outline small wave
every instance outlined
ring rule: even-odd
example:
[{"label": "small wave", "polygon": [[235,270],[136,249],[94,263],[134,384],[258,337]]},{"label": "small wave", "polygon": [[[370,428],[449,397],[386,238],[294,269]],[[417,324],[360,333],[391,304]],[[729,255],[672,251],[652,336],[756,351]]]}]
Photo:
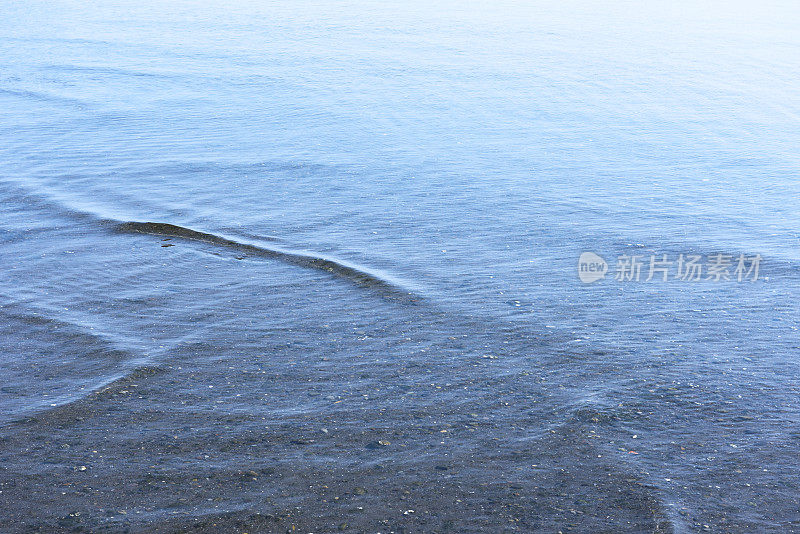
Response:
[{"label": "small wave", "polygon": [[75,221],[105,227],[116,225],[127,218],[124,213],[112,212],[86,198],[50,189],[45,185],[34,180],[15,178],[0,175],[0,197],[5,206],[12,206],[17,205],[19,209],[29,210],[33,208],[41,210],[43,214],[59,216]]},{"label": "small wave", "polygon": [[30,413],[17,415],[6,420],[0,420],[0,427],[22,423],[56,421],[62,421],[66,418],[82,416],[86,414],[86,403],[94,397],[112,398],[122,394],[127,394],[126,388],[139,387],[135,382],[166,372],[167,368],[162,366],[149,363],[140,362],[124,371],[89,383],[85,389],[79,392],[35,404],[29,407]]},{"label": "small wave", "polygon": [[[58,318],[51,316],[52,311],[45,308],[38,307],[34,308],[30,302],[16,302],[8,295],[0,293],[0,297],[5,303],[0,308],[0,315],[6,324],[10,321],[16,321],[22,325],[34,328],[40,328],[52,334],[61,334],[85,338],[83,343],[84,347],[90,343],[98,343],[102,348],[97,351],[119,361],[132,358],[133,353],[127,349],[118,347],[120,340],[119,334],[112,335],[73,319],[68,321],[65,317]],[[28,308],[23,312],[21,308]]]},{"label": "small wave", "polygon": [[87,103],[79,99],[56,95],[40,91],[35,91],[23,89],[18,89],[0,88],[0,95],[6,95],[23,99],[71,106],[81,109],[85,109],[89,106]]},{"label": "small wave", "polygon": [[170,73],[149,72],[109,66],[93,66],[70,64],[55,64],[42,66],[41,69],[66,73],[91,74],[140,78],[145,77],[149,78],[168,79],[177,78],[181,75]]},{"label": "small wave", "polygon": [[194,240],[242,251],[254,256],[276,259],[303,267],[322,270],[353,281],[361,285],[377,289],[394,296],[412,297],[412,300],[418,300],[411,289],[387,276],[345,262],[341,260],[306,253],[283,250],[244,242],[219,235],[203,232],[180,226],[167,223],[145,222],[126,222],[116,225],[115,230],[122,233],[137,233],[180,238]]},{"label": "small wave", "polygon": [[[383,292],[385,296],[389,296],[412,303],[421,301],[422,297],[418,293],[417,289],[386,274],[352,264],[342,260],[312,253],[287,250],[243,241],[221,235],[204,232],[168,223],[125,221],[123,217],[91,204],[87,200],[70,198],[58,193],[42,194],[14,181],[4,180],[0,175],[0,181],[6,188],[6,200],[16,200],[28,205],[33,204],[49,210],[53,210],[59,215],[83,222],[97,225],[121,233],[137,233],[180,238],[199,241],[244,252],[251,256],[275,259],[303,267],[322,270],[357,283]],[[266,237],[258,236],[257,241],[278,242],[282,240],[273,236]]]},{"label": "small wave", "polygon": [[46,411],[72,404],[124,377],[135,376],[140,368],[150,366],[150,356],[141,354],[120,334],[111,334],[79,320],[55,316],[58,312],[33,305],[29,302],[15,302],[7,295],[0,293],[0,298],[4,303],[0,308],[0,337],[12,334],[21,336],[21,341],[16,342],[15,351],[4,358],[0,367],[4,379],[0,393],[0,400],[6,409],[0,416],[0,426]]}]

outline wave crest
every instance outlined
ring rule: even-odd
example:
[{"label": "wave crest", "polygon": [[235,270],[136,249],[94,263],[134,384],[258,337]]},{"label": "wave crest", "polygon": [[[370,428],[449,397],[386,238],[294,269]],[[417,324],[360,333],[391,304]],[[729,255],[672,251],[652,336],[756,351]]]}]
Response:
[{"label": "wave crest", "polygon": [[115,225],[115,230],[122,233],[137,233],[180,238],[199,241],[245,252],[253,256],[275,259],[303,267],[322,270],[365,286],[380,290],[393,296],[401,296],[413,301],[418,299],[410,288],[384,274],[351,264],[341,260],[303,252],[291,251],[249,243],[220,235],[195,230],[185,227],[167,223],[130,221]]}]

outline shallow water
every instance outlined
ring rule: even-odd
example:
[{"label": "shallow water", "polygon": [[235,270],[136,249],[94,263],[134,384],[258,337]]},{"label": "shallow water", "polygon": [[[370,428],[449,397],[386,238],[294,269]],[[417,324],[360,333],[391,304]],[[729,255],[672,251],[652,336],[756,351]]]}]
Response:
[{"label": "shallow water", "polygon": [[[357,0],[335,3],[106,2],[91,8],[71,1],[6,3],[0,37],[0,344],[0,531],[303,531],[426,532],[509,531],[800,532],[798,481],[800,236],[800,128],[798,7],[788,2],[602,6],[591,3],[381,3]],[[650,256],[731,255],[731,279],[690,281],[647,279]],[[644,263],[640,282],[616,280],[613,272],[589,285],[578,280],[578,257],[587,250],[601,255],[614,270],[621,255],[640,255]],[[733,269],[739,255],[762,257],[758,279],[738,281]]]}]

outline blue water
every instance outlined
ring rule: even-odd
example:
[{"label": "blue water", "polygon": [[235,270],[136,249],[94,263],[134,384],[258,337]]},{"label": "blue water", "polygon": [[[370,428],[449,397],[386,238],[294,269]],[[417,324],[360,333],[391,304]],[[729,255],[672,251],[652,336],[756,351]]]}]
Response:
[{"label": "blue water", "polygon": [[[101,2],[98,6],[59,0],[0,4],[0,405],[0,526],[0,530],[57,529],[287,531],[517,531],[799,532],[800,374],[800,179],[800,7],[791,2],[564,3],[470,2]],[[758,280],[645,281],[650,255],[721,254],[762,258]],[[643,280],[580,282],[576,262],[585,250],[600,254],[613,272],[619,255],[643,256]]]}]

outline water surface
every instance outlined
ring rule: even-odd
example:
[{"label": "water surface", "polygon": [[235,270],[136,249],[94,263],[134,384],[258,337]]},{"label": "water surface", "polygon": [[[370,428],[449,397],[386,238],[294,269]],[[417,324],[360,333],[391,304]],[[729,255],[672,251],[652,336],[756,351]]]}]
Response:
[{"label": "water surface", "polygon": [[[462,532],[473,531],[788,532],[800,529],[798,449],[800,245],[800,130],[798,6],[790,2],[641,3],[419,2],[101,2],[99,6],[62,0],[3,4],[0,32],[0,486],[0,529],[7,531],[277,531]],[[619,255],[761,255],[758,281],[643,281],[580,283],[576,262],[583,251],[597,252],[614,268]]]}]

